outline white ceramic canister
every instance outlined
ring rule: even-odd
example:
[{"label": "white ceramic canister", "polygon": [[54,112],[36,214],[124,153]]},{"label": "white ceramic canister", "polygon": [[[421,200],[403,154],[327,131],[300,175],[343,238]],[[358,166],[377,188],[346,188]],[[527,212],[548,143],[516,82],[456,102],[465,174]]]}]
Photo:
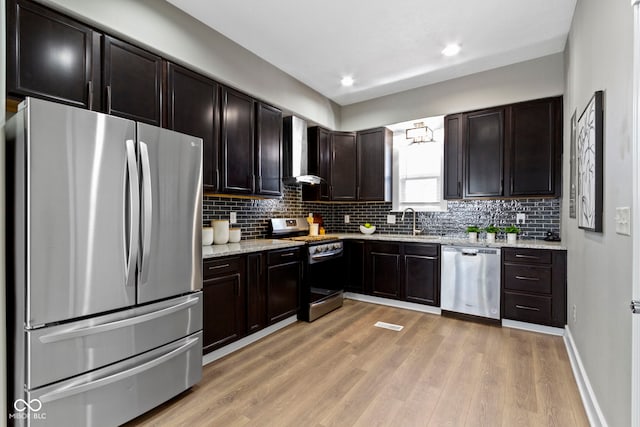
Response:
[{"label": "white ceramic canister", "polygon": [[317,236],[319,233],[319,224],[317,223],[311,223],[309,229],[309,235],[313,236]]},{"label": "white ceramic canister", "polygon": [[229,240],[229,220],[213,220],[212,223],[214,233],[213,240],[214,244],[227,244]]},{"label": "white ceramic canister", "polygon": [[229,233],[229,243],[236,243],[240,242],[241,238],[241,229],[239,228],[230,228]]},{"label": "white ceramic canister", "polygon": [[517,240],[517,233],[507,233],[507,243],[510,244],[515,244]]},{"label": "white ceramic canister", "polygon": [[214,232],[212,227],[203,227],[202,230],[202,245],[205,246],[212,245],[213,241]]}]

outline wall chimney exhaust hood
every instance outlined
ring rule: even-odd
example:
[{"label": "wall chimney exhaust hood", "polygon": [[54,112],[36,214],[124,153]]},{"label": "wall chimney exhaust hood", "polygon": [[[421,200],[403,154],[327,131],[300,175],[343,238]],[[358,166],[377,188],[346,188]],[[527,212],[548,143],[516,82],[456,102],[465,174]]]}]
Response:
[{"label": "wall chimney exhaust hood", "polygon": [[308,173],[308,154],[307,125],[305,121],[295,116],[291,116],[283,118],[283,155],[284,159],[283,172],[283,182],[286,184],[319,184],[323,179],[319,177]]}]

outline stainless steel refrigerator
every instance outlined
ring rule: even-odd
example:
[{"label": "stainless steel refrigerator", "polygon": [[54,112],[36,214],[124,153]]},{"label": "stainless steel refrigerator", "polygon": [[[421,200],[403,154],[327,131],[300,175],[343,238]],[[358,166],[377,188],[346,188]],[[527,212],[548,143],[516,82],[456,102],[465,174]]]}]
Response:
[{"label": "stainless steel refrigerator", "polygon": [[27,97],[16,115],[7,122],[8,305],[9,393],[9,421],[20,425],[109,426],[123,423],[173,397],[199,381],[202,371],[201,213],[202,139],[120,118]]}]

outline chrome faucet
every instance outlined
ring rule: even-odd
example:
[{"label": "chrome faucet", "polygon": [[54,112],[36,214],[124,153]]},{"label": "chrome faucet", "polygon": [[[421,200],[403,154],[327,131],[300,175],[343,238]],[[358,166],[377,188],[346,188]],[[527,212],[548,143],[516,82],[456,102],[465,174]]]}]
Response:
[{"label": "chrome faucet", "polygon": [[419,233],[421,232],[421,230],[417,230],[416,227],[416,211],[412,208],[405,208],[402,215],[401,221],[404,221],[406,212],[410,210],[413,214],[412,229],[412,236],[414,236]]}]

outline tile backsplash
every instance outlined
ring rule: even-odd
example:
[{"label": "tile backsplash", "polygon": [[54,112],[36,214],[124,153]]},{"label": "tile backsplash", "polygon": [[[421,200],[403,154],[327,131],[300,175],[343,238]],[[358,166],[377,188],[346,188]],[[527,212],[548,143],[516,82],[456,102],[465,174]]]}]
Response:
[{"label": "tile backsplash", "polygon": [[[203,222],[206,226],[214,219],[229,219],[230,212],[237,212],[237,224],[231,226],[242,228],[242,239],[251,239],[268,237],[268,220],[273,217],[288,217],[307,216],[309,212],[322,215],[327,232],[359,232],[359,225],[368,222],[377,227],[376,233],[393,234],[407,234],[411,233],[412,212],[407,212],[405,220],[401,222],[402,212],[391,212],[391,203],[382,202],[368,203],[322,203],[302,201],[301,186],[284,186],[284,197],[271,199],[254,199],[225,196],[204,196],[203,205]],[[416,228],[420,229],[422,235],[431,235],[464,236],[466,227],[473,224],[482,227],[495,223],[499,228],[516,223],[516,213],[525,213],[526,223],[518,226],[522,229],[521,238],[543,238],[548,230],[560,233],[560,213],[561,199],[536,199],[479,200],[449,201],[447,212],[420,212],[416,214]],[[388,214],[396,214],[396,224],[386,224]],[[344,224],[344,215],[350,215],[350,224]]]}]

